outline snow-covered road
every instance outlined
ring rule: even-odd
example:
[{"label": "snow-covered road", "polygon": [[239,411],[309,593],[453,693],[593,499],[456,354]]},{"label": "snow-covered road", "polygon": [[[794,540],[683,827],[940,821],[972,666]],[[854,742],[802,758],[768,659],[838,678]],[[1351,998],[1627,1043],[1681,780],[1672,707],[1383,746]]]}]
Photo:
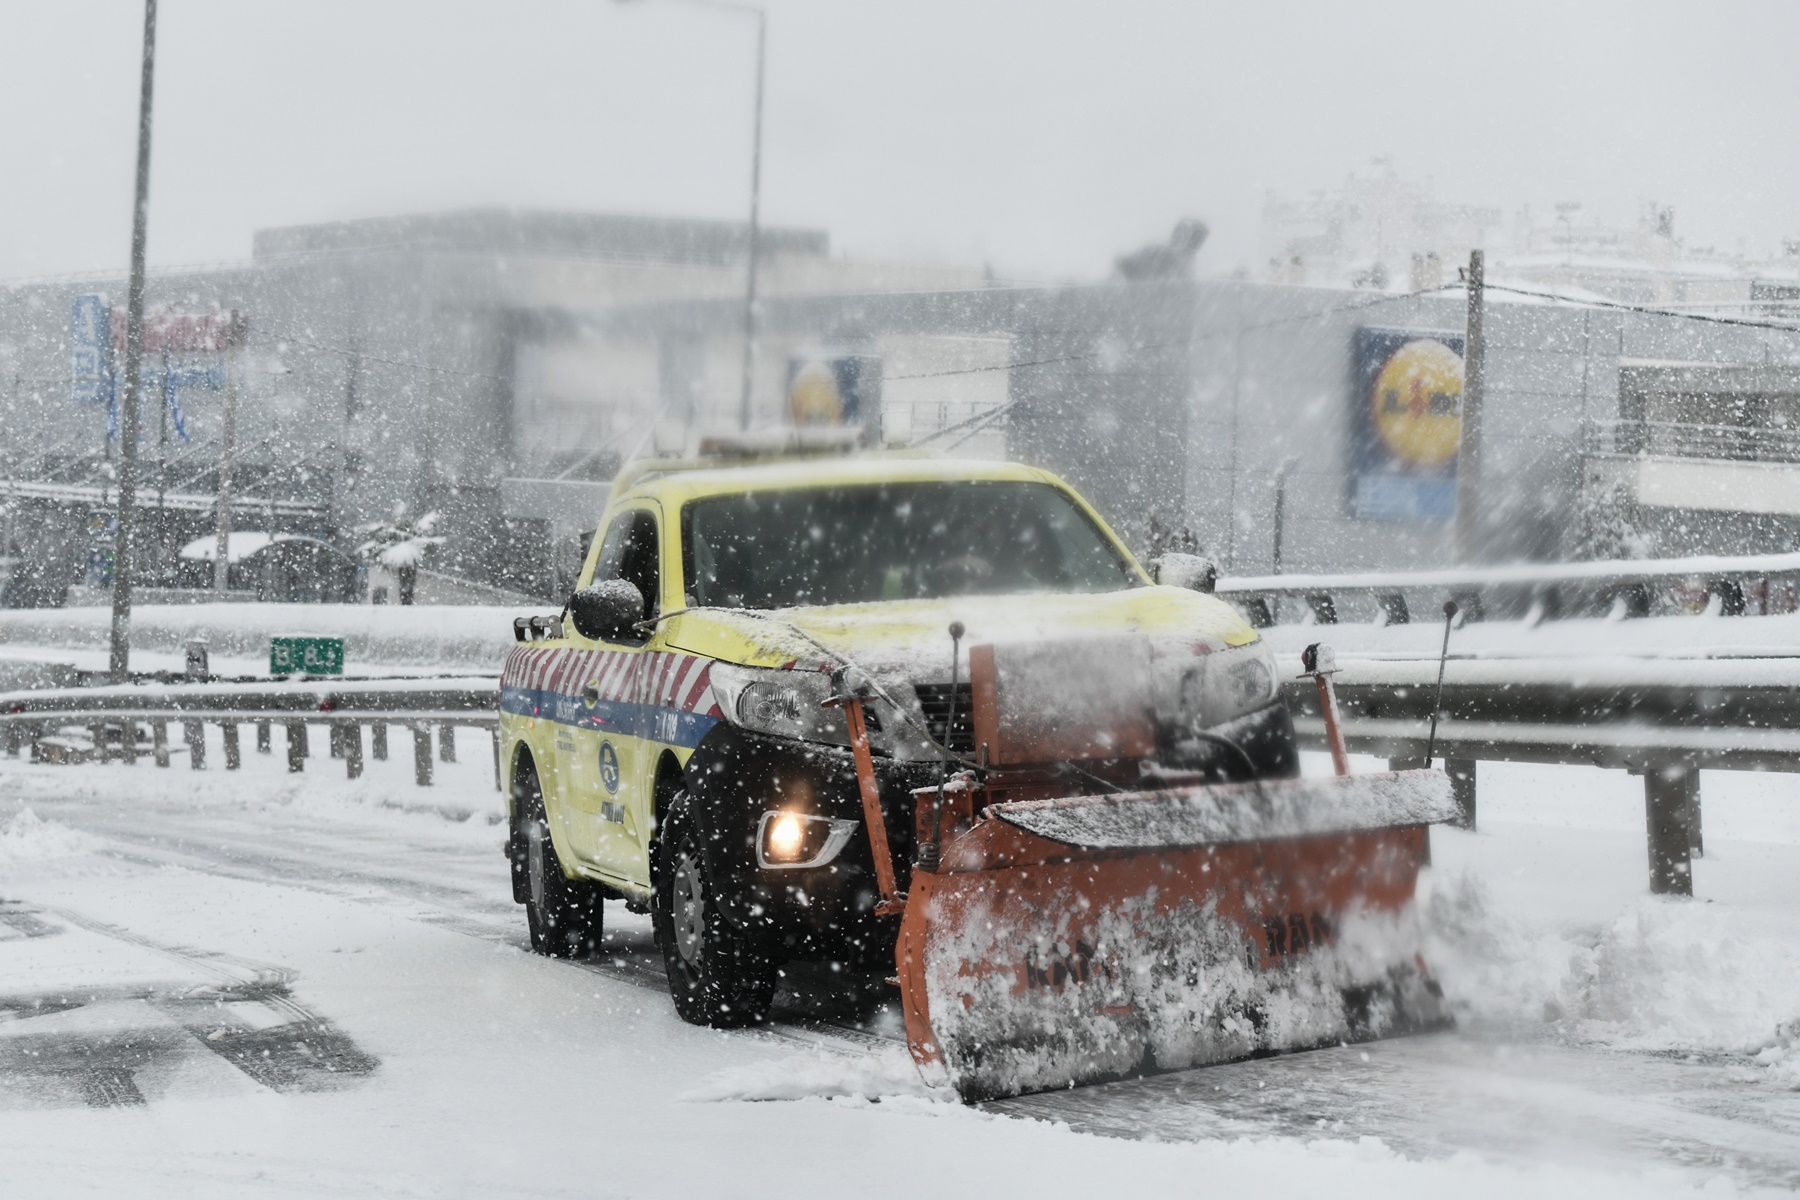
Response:
[{"label": "snow-covered road", "polygon": [[967,1109],[923,1089],[898,1043],[892,1006],[812,976],[772,1029],[725,1034],[683,1026],[668,1007],[645,920],[608,905],[608,955],[593,964],[552,963],[526,953],[522,918],[508,898],[490,763],[475,736],[433,790],[412,787],[408,762],[370,763],[366,778],[347,784],[327,758],[290,777],[277,756],[249,755],[245,771],[0,764],[0,1195],[558,1196],[1284,1194],[1634,1195],[1795,1188],[1800,1175],[1800,1026],[1800,948],[1800,786],[1784,777],[1706,776],[1708,843],[1693,904],[1642,898],[1641,794],[1635,779],[1596,771],[1483,766],[1482,833],[1437,832],[1427,905],[1434,964],[1461,1013],[1456,1033],[1263,1060]]}]

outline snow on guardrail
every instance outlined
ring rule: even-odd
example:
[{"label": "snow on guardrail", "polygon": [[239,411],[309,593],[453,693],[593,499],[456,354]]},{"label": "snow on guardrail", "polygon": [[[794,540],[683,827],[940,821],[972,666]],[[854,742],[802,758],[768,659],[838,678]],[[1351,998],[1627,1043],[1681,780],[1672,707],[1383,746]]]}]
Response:
[{"label": "snow on guardrail", "polygon": [[1293,595],[1342,592],[1401,592],[1411,589],[1574,584],[1595,585],[1676,582],[1696,577],[1757,578],[1768,576],[1800,576],[1800,553],[1738,556],[1697,556],[1678,558],[1550,563],[1528,563],[1384,572],[1292,574],[1220,578],[1214,591],[1221,596]]},{"label": "snow on guardrail", "polygon": [[[483,605],[360,605],[224,603],[195,605],[147,605],[133,608],[131,636],[133,649],[180,655],[188,639],[205,639],[214,658],[267,659],[271,636],[318,636],[343,638],[350,666],[427,666],[441,670],[498,672],[514,642],[513,619],[532,612],[555,613],[555,605],[543,604],[531,609]],[[0,644],[103,652],[109,643],[111,614],[108,608],[86,607],[57,609],[0,610]]]}]

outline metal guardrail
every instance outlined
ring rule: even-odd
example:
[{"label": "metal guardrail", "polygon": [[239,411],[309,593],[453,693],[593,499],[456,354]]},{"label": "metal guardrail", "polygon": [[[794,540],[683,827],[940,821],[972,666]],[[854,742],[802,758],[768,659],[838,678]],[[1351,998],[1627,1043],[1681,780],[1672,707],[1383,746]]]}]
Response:
[{"label": "metal guardrail", "polygon": [[[1451,659],[1446,666],[1434,754],[1444,760],[1470,825],[1476,812],[1476,763],[1483,760],[1596,765],[1644,776],[1652,892],[1691,894],[1691,855],[1701,852],[1699,769],[1800,771],[1800,660],[1799,656],[1712,659]],[[432,783],[434,728],[440,761],[454,761],[454,728],[488,728],[493,738],[496,788],[501,787],[496,676],[460,676],[451,678],[339,679],[167,682],[0,693],[0,736],[10,757],[29,745],[35,761],[153,757],[159,766],[170,766],[169,724],[181,724],[193,768],[205,766],[205,724],[223,728],[227,770],[241,766],[240,725],[254,725],[259,749],[270,750],[273,726],[284,728],[289,771],[301,771],[309,754],[308,725],[325,724],[352,780],[363,771],[363,730],[369,728],[374,758],[386,759],[389,725],[412,730],[416,783]],[[1390,759],[1398,766],[1419,765],[1426,753],[1437,661],[1345,658],[1334,681],[1349,750]],[[1317,692],[1292,656],[1281,656],[1286,697],[1302,747],[1323,750],[1326,741]],[[69,729],[87,732],[86,751],[63,735]],[[150,726],[149,747],[139,744],[139,724]]]},{"label": "metal guardrail", "polygon": [[459,727],[488,728],[494,742],[496,787],[500,786],[497,676],[354,679],[310,677],[292,680],[149,681],[96,687],[31,690],[0,694],[0,734],[7,756],[17,756],[28,746],[34,761],[57,762],[153,759],[159,767],[170,766],[169,724],[179,723],[192,769],[204,769],[206,754],[205,725],[222,728],[226,770],[241,768],[240,726],[253,725],[258,751],[270,751],[274,726],[283,728],[289,771],[302,771],[311,751],[308,726],[327,726],[332,757],[343,758],[348,779],[359,778],[364,769],[364,728],[368,728],[371,754],[379,761],[388,758],[388,727],[397,726],[412,731],[416,784],[430,786],[433,774],[433,731],[437,734],[437,761],[455,762],[454,730]]},{"label": "metal guardrail", "polygon": [[[1590,765],[1627,770],[1710,769],[1800,772],[1800,657],[1713,659],[1449,659],[1435,749],[1440,757]],[[1333,681],[1350,750],[1391,758],[1424,757],[1437,669],[1437,660],[1343,659]],[[1292,680],[1285,689],[1302,741],[1323,746],[1323,723],[1316,691],[1304,680]]]},{"label": "metal guardrail", "polygon": [[1240,606],[1259,628],[1273,624],[1272,600],[1297,597],[1308,605],[1316,622],[1329,625],[1339,621],[1338,600],[1348,596],[1373,597],[1386,624],[1403,624],[1411,621],[1410,597],[1454,598],[1470,619],[1480,619],[1484,612],[1483,597],[1505,592],[1530,598],[1548,619],[1590,610],[1625,616],[1649,615],[1652,591],[1679,586],[1698,579],[1719,596],[1721,615],[1747,615],[1746,583],[1752,581],[1800,581],[1800,553],[1554,563],[1526,563],[1387,572],[1283,574],[1221,578],[1214,593]]},{"label": "metal guardrail", "polygon": [[[1446,666],[1434,754],[1444,762],[1470,825],[1476,812],[1476,763],[1485,760],[1588,765],[1625,770],[1644,777],[1651,891],[1691,895],[1691,858],[1703,851],[1698,771],[1706,769],[1800,772],[1800,656],[1716,659],[1451,659]],[[1349,750],[1385,758],[1398,766],[1421,765],[1426,753],[1438,661],[1344,658],[1333,681]],[[1317,691],[1308,679],[1289,679],[1284,689],[1302,747],[1321,750],[1327,745]],[[1282,656],[1284,674],[1298,675],[1297,658]]]}]

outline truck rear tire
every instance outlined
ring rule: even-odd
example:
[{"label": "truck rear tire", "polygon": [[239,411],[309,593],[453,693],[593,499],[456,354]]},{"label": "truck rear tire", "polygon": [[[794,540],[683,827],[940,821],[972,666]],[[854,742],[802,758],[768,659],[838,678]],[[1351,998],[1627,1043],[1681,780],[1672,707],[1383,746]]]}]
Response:
[{"label": "truck rear tire", "polygon": [[517,822],[514,833],[527,884],[525,902],[532,951],[554,958],[586,957],[598,947],[603,929],[603,895],[599,886],[591,881],[570,879],[565,874],[550,834],[542,793],[534,765],[527,761],[519,768]]},{"label": "truck rear tire", "polygon": [[720,913],[713,879],[701,850],[700,832],[690,813],[686,793],[678,793],[670,803],[658,841],[652,905],[653,929],[665,963],[672,999],[679,1017],[692,1024],[724,1029],[764,1023],[772,1004],[778,971],[776,959]]}]

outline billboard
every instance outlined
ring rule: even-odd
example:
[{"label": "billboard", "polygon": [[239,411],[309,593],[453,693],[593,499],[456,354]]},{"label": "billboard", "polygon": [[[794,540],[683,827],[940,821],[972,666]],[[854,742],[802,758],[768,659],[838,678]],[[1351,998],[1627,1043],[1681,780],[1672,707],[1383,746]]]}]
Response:
[{"label": "billboard", "polygon": [[71,398],[76,404],[100,404],[109,398],[111,385],[110,342],[110,310],[103,295],[79,294],[74,299],[71,318]]},{"label": "billboard", "polygon": [[1356,331],[1350,440],[1349,501],[1352,515],[1361,519],[1446,521],[1454,518],[1456,506],[1456,473],[1461,431],[1461,398],[1464,374],[1462,333],[1365,328]]},{"label": "billboard", "polygon": [[[238,310],[223,311],[215,304],[205,313],[183,313],[167,305],[144,314],[142,336],[144,353],[191,352],[219,352],[243,343],[246,324]],[[125,308],[114,308],[111,317],[111,337],[114,350],[123,354],[126,342],[127,316]]]}]

